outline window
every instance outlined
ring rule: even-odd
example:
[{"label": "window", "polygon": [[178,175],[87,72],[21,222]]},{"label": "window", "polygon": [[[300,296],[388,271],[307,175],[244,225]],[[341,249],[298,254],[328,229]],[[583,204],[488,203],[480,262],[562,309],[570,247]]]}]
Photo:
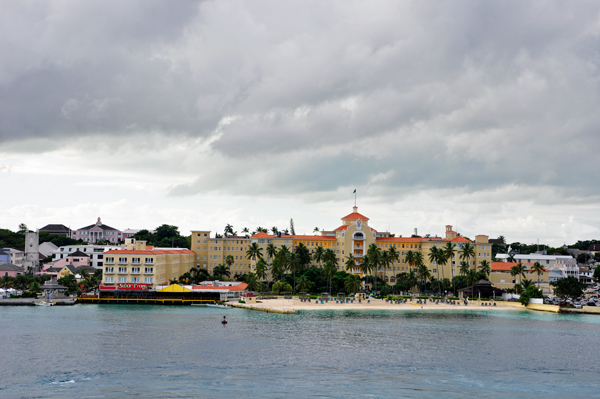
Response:
[{"label": "window", "polygon": [[127,264],[128,262],[127,263],[127,258],[121,257],[119,257],[118,263],[121,264]]},{"label": "window", "polygon": [[131,273],[134,274],[139,274],[140,272],[140,267],[133,267]]},{"label": "window", "polygon": [[105,280],[106,283],[113,283],[114,281],[114,279],[111,275],[110,277],[106,277]]},{"label": "window", "polygon": [[114,267],[106,267],[105,269],[105,273],[114,273]]},{"label": "window", "polygon": [[146,267],[144,273],[147,274],[153,274],[153,268]]},{"label": "window", "polygon": [[125,267],[119,267],[118,269],[118,273],[122,274],[126,274],[127,272],[127,268]]},{"label": "window", "polygon": [[141,259],[140,261],[141,258],[132,258],[132,264],[139,264],[141,263]]},{"label": "window", "polygon": [[112,257],[107,257],[106,259],[106,263],[109,264],[114,264],[114,258]]},{"label": "window", "polygon": [[152,284],[153,282],[153,278],[151,277],[145,277],[144,282],[148,284]]},{"label": "window", "polygon": [[132,283],[138,283],[140,282],[140,278],[138,277],[132,277],[131,280]]},{"label": "window", "polygon": [[147,264],[151,264],[155,263],[152,261],[155,259],[151,258],[145,258],[145,259],[144,263]]},{"label": "window", "polygon": [[118,280],[119,283],[126,283],[126,277],[119,277]]}]

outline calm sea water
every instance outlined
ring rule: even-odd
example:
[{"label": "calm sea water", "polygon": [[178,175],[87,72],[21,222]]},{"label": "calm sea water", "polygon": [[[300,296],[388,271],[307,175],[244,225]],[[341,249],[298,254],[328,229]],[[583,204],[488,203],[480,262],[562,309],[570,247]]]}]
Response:
[{"label": "calm sea water", "polygon": [[[600,317],[560,315],[522,311],[319,311],[294,315],[282,315],[236,309],[228,310],[194,307],[78,305],[71,307],[0,307],[0,398],[100,398],[104,397],[199,398],[294,398],[315,397],[324,398],[473,397],[552,398],[597,397],[600,393],[598,382],[598,345],[600,341]],[[231,321],[225,327],[220,324],[223,314]]]}]

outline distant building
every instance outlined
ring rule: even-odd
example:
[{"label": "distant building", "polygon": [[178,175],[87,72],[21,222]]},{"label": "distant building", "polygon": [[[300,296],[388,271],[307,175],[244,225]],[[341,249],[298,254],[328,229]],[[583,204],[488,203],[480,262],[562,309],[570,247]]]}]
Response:
[{"label": "distant building", "polygon": [[67,237],[71,237],[72,233],[70,228],[64,225],[60,224],[49,224],[40,229],[39,228],[39,232],[44,232],[53,235],[63,236]]},{"label": "distant building", "polygon": [[106,240],[111,243],[118,243],[121,239],[122,234],[119,230],[110,226],[103,224],[100,217],[98,217],[97,222],[94,224],[80,228],[73,233],[72,238],[79,240],[80,239],[88,243],[96,243],[100,240]]},{"label": "distant building", "polygon": [[26,273],[23,269],[15,265],[8,263],[6,264],[0,264],[0,277],[8,276],[11,277],[15,277],[18,275]]},{"label": "distant building", "polygon": [[10,257],[10,259],[9,263],[22,268],[24,263],[24,251],[15,249],[13,248],[3,248],[2,250],[9,253]]},{"label": "distant building", "polygon": [[39,232],[27,232],[25,235],[25,241],[24,258],[23,269],[27,271],[38,272],[39,270]]},{"label": "distant building", "polygon": [[176,278],[189,271],[194,267],[195,254],[192,250],[178,248],[160,249],[147,246],[145,241],[137,241],[131,238],[126,240],[121,249],[111,250],[104,254],[103,283],[104,287],[124,287],[132,284],[144,286],[148,289],[152,289],[158,284],[165,284],[170,280]]},{"label": "distant building", "polygon": [[66,246],[61,246],[53,252],[54,257],[54,261],[66,258],[69,254],[79,251],[90,257],[90,265],[96,269],[103,269],[104,253],[111,250],[120,249],[120,246],[112,245],[68,245]]},{"label": "distant building", "polygon": [[7,264],[11,263],[10,262],[10,253],[2,249],[0,249],[0,265]]},{"label": "distant building", "polygon": [[[564,264],[569,263],[574,263],[576,266],[576,260],[572,256],[566,255],[550,255],[540,254],[534,253],[536,254],[518,254],[514,255],[514,259],[516,262],[527,263],[532,263],[539,262],[542,266],[547,267],[552,267],[556,266],[560,267]],[[496,259],[502,262],[508,262],[509,254],[496,254]]]},{"label": "distant building", "polygon": [[39,245],[39,252],[45,257],[53,255],[54,251],[59,248],[56,245],[51,242],[45,242]]}]

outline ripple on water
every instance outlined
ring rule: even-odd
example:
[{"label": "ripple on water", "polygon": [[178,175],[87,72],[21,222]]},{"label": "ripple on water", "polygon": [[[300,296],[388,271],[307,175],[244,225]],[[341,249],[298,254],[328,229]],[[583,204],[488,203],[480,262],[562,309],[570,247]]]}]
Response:
[{"label": "ripple on water", "polygon": [[[7,361],[0,362],[0,397],[168,397],[321,397],[438,397],[461,398],[469,395],[481,397],[580,397],[594,395],[596,391],[594,384],[598,371],[594,352],[600,327],[598,318],[515,311],[317,311],[288,316],[236,309],[226,311],[196,307],[124,306],[77,305],[72,307],[38,308],[4,308],[0,310],[0,352]],[[230,323],[224,327],[219,323],[225,313]]]}]

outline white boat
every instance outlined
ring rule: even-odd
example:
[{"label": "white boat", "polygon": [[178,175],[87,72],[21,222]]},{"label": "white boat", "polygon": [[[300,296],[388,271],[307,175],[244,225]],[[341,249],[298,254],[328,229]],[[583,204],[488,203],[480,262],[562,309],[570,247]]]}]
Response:
[{"label": "white boat", "polygon": [[53,302],[40,301],[42,302],[35,302],[35,305],[38,306],[54,306],[57,304]]},{"label": "white boat", "polygon": [[227,305],[221,304],[207,304],[208,307],[225,308],[230,308],[232,307]]}]

